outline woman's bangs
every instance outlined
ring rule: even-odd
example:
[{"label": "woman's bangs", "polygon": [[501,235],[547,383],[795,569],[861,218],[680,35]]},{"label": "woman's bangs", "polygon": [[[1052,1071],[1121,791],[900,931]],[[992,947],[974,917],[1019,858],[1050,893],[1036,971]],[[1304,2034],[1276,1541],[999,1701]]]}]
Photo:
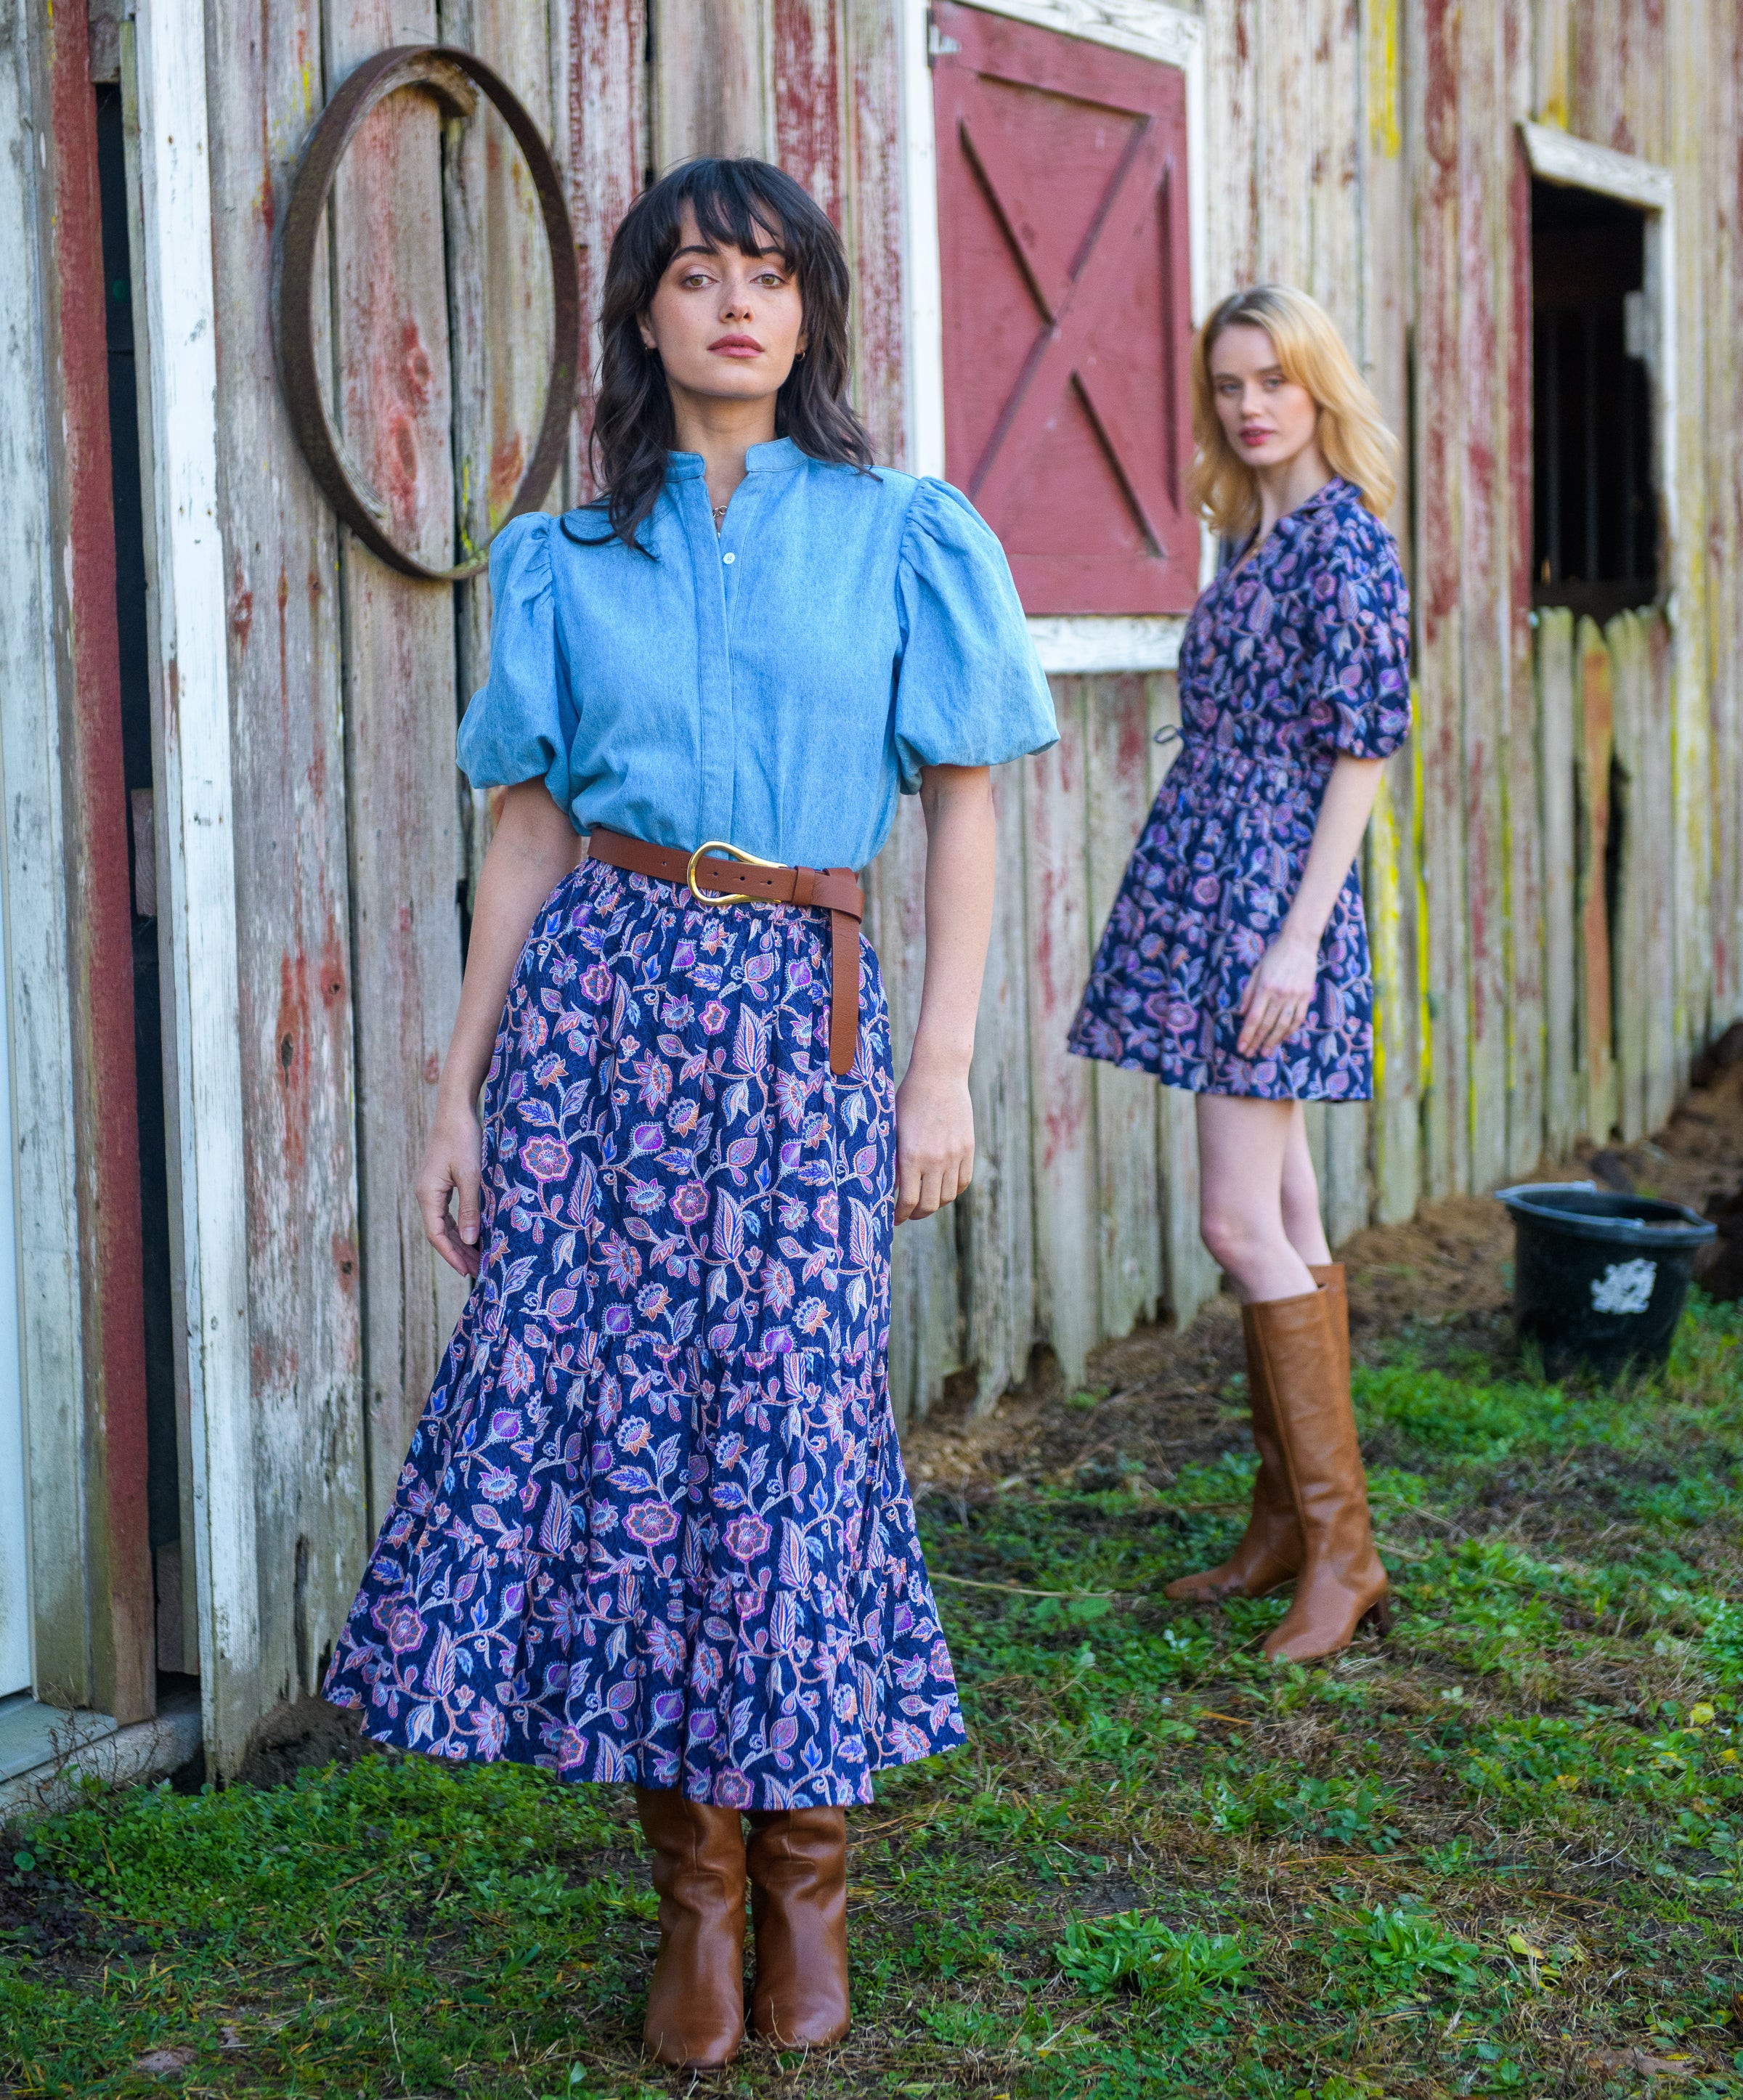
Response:
[{"label": "woman's bangs", "polygon": [[691,203],[702,239],[718,247],[732,246],[752,257],[771,248],[779,251],[791,269],[798,264],[783,218],[773,201],[730,162],[715,161],[699,165],[677,201]]}]

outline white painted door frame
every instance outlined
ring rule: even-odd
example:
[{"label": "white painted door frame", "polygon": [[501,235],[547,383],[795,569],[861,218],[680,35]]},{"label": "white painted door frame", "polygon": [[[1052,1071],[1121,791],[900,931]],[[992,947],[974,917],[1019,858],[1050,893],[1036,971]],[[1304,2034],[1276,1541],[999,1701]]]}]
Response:
[{"label": "white painted door frame", "polygon": [[[909,471],[941,477],[945,474],[945,417],[937,155],[931,73],[933,33],[929,0],[900,0],[901,136],[905,253],[903,342]],[[1196,327],[1206,309],[1207,205],[1204,35],[1202,18],[1160,0],[964,0],[963,4],[1181,68],[1185,76],[1191,320]],[[1180,616],[1058,615],[1031,618],[1028,624],[1044,671],[1062,673],[1163,671],[1176,668],[1185,619]]]},{"label": "white painted door frame", "polygon": [[138,84],[140,251],[135,258],[136,363],[139,365],[161,937],[165,944],[165,1089],[172,1226],[183,1287],[194,1520],[193,1548],[205,1745],[217,1774],[234,1771],[259,1714],[259,1639],[232,757],[223,553],[218,510],[216,333],[204,13],[179,0],[140,0],[123,56]]}]

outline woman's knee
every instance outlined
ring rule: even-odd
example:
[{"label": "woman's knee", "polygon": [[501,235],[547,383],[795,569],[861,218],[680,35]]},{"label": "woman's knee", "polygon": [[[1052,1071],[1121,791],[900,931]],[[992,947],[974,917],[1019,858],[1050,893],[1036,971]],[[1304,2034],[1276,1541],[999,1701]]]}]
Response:
[{"label": "woman's knee", "polygon": [[1207,1206],[1201,1210],[1200,1235],[1207,1251],[1222,1268],[1238,1272],[1251,1257],[1264,1251],[1277,1235],[1280,1227],[1267,1232],[1264,1220],[1243,1208],[1220,1205]]}]

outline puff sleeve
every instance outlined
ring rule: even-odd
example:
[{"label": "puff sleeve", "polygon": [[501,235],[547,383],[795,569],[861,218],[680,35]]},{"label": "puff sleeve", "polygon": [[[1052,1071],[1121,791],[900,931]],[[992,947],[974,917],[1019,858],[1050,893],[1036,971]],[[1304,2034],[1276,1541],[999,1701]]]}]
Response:
[{"label": "puff sleeve", "polygon": [[898,557],[897,587],[902,645],[894,699],[894,743],[902,790],[917,792],[921,767],[931,765],[988,765],[1048,748],[1058,739],[1053,708],[1002,547],[967,499],[942,481],[920,481],[907,514]]},{"label": "puff sleeve", "polygon": [[492,599],[491,659],[488,682],[474,695],[460,725],[457,762],[474,788],[514,785],[542,776],[559,806],[573,815],[570,761],[578,720],[556,628],[549,536],[555,521],[548,514],[532,512],[510,520],[492,542],[489,567]]},{"label": "puff sleeve", "polygon": [[1409,595],[1393,545],[1383,527],[1360,510],[1349,527],[1339,535],[1326,567],[1314,580],[1313,689],[1320,707],[1327,712],[1330,742],[1337,752],[1360,758],[1385,758],[1403,744],[1410,729]]}]

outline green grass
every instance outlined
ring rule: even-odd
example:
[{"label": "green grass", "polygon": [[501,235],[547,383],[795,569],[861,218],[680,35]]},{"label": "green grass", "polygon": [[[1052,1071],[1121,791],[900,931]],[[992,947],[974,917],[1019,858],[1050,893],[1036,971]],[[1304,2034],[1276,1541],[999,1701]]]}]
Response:
[{"label": "green grass", "polygon": [[[1396,1634],[1319,1670],[1273,1670],[1258,1652],[1281,1601],[1185,1612],[1160,1595],[1171,1577],[1220,1554],[1238,1526],[1251,1467],[1235,1456],[1105,1494],[1023,1487],[926,1515],[927,1542],[972,1721],[967,1752],[887,1777],[876,1807],[853,1819],[856,2032],[827,2062],[752,2050],[708,2089],[725,2093],[1137,2100],[1185,2094],[1342,2100],[1454,2094],[1743,2094],[1743,1326],[1735,1309],[1697,1301],[1665,1379],[1612,1392],[1536,1383],[1501,1349],[1405,1335],[1357,1381],[1382,1543],[1405,1608]],[[76,1811],[9,1833],[0,1853],[0,2088],[22,2094],[628,2096],[686,2089],[637,2062],[641,1992],[655,1935],[627,1797],[505,1767],[482,1772],[370,1756],[273,1790],[95,1792]]]}]

